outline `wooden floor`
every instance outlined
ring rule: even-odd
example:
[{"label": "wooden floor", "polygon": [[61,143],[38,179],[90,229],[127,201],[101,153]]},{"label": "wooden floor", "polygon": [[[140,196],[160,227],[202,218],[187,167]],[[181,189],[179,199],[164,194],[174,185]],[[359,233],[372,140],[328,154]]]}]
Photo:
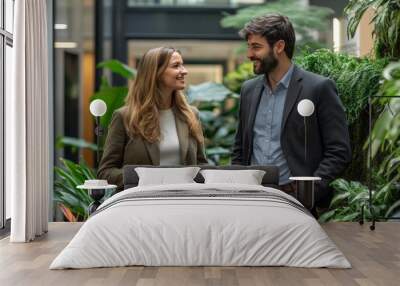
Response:
[{"label": "wooden floor", "polygon": [[66,285],[78,286],[85,285],[135,285],[139,286],[165,285],[169,286],[188,285],[225,285],[229,286],[240,285],[252,286],[271,285],[379,285],[400,285],[400,223],[378,223],[375,231],[370,231],[367,225],[361,226],[356,223],[330,223],[322,226],[343,252],[352,264],[353,268],[348,270],[330,269],[311,269],[280,267],[132,267],[77,270],[48,270],[49,264],[75,234],[81,225],[80,223],[50,223],[48,234],[31,243],[23,244],[10,244],[8,237],[0,241],[0,286],[35,285],[51,285],[55,286]]}]

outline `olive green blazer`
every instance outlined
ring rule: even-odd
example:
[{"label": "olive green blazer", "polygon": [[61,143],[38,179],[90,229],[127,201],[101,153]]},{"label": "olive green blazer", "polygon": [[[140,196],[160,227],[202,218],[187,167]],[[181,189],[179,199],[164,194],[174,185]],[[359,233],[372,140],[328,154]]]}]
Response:
[{"label": "olive green blazer", "polygon": [[[126,107],[122,107],[114,112],[111,123],[110,123],[102,157],[99,166],[97,177],[100,179],[106,179],[111,184],[116,184],[121,191],[123,187],[123,173],[122,169],[124,165],[160,165],[160,154],[159,143],[151,143],[138,136],[132,138],[128,134],[123,121],[123,116],[127,111]],[[188,126],[177,110],[173,108],[180,147],[181,165],[193,165],[208,164],[204,152],[204,145],[197,142],[194,137],[190,136]],[[198,114],[197,109],[193,108],[196,114]]]}]

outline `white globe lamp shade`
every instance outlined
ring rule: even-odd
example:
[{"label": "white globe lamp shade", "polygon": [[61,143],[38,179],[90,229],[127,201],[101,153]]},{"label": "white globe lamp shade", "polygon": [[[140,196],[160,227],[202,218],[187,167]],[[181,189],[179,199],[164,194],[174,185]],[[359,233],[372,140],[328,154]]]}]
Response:
[{"label": "white globe lamp shade", "polygon": [[307,99],[304,99],[300,101],[297,106],[298,113],[302,116],[305,117],[311,116],[314,112],[314,105],[312,101]]},{"label": "white globe lamp shade", "polygon": [[95,99],[97,100],[93,100],[90,104],[90,113],[94,116],[98,117],[102,116],[106,113],[107,109],[106,103],[103,100],[99,99]]}]

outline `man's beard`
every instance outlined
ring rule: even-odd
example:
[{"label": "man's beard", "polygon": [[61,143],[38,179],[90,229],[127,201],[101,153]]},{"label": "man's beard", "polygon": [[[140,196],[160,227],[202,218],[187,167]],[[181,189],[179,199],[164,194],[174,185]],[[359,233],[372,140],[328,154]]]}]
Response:
[{"label": "man's beard", "polygon": [[260,61],[261,64],[258,69],[257,69],[255,65],[253,67],[254,73],[257,74],[267,74],[271,72],[276,68],[278,64],[278,60],[277,59],[274,55],[272,50],[270,50],[268,54],[263,58]]}]

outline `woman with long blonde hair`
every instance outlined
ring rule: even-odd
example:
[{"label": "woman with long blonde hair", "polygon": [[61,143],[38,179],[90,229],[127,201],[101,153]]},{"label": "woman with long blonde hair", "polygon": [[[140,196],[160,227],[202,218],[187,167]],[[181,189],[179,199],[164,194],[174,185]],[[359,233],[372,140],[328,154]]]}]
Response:
[{"label": "woman with long blonde hair", "polygon": [[182,91],[185,87],[185,79],[187,72],[183,64],[182,56],[178,50],[171,48],[162,47],[152,49],[145,53],[139,64],[135,80],[131,83],[125,105],[114,112],[104,147],[104,152],[99,166],[98,177],[102,179],[107,179],[109,183],[117,185],[120,190],[123,186],[122,175],[122,167],[127,164],[142,165],[194,165],[207,163],[204,151],[204,140],[201,125],[198,119],[198,112],[196,108],[189,105]]}]

